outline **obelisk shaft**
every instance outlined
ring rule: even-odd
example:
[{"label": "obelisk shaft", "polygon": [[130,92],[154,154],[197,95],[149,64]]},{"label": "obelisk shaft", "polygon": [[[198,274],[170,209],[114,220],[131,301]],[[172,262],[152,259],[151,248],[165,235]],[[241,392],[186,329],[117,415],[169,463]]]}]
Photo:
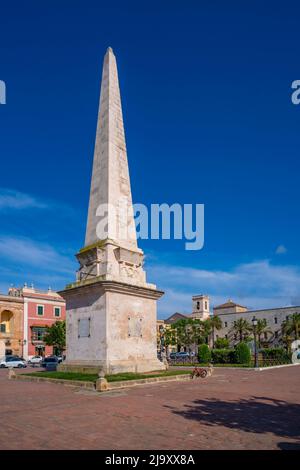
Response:
[{"label": "obelisk shaft", "polygon": [[[136,235],[133,215],[132,200],[124,129],[116,59],[112,49],[108,48],[104,59],[101,88],[95,147],[87,224],[85,242],[86,247],[95,244],[101,239],[97,227],[104,212],[105,205],[108,205],[107,224],[107,239],[113,239],[118,245],[137,250]],[[130,234],[130,239],[126,238],[126,233]]]}]

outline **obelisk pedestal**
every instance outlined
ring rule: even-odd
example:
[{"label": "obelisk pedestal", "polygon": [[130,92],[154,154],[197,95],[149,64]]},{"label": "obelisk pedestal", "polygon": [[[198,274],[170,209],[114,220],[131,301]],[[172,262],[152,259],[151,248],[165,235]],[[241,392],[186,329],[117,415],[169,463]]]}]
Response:
[{"label": "obelisk pedestal", "polygon": [[164,293],[157,290],[155,285],[146,282],[146,274],[143,268],[143,252],[137,246],[133,209],[118,78],[116,60],[111,48],[108,48],[104,59],[97,129],[92,176],[85,245],[76,255],[80,265],[75,282],[69,285],[60,294],[66,301],[67,340],[66,361],[59,366],[60,370],[96,373],[141,372],[165,369],[165,365],[157,359],[156,320],[156,302]]}]

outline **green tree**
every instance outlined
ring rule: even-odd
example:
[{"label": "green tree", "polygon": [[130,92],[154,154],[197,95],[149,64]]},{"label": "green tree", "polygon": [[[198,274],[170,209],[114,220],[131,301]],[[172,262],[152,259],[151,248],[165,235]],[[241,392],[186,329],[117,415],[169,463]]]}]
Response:
[{"label": "green tree", "polygon": [[234,322],[234,325],[230,331],[232,332],[239,337],[239,341],[241,342],[248,339],[249,335],[249,331],[251,331],[251,326],[248,321],[243,318],[240,318]]},{"label": "green tree", "polygon": [[176,322],[172,325],[172,329],[175,330],[176,342],[179,348],[184,347],[190,352],[192,348],[196,351],[200,343],[201,344],[207,342],[207,338],[209,334],[209,330],[210,326],[205,322],[203,322],[199,319],[187,318],[189,319],[181,319]]},{"label": "green tree", "polygon": [[[268,324],[266,319],[258,319],[257,322],[256,328],[256,332],[258,340],[258,345],[259,349],[261,347],[262,337],[263,334],[266,333],[272,334],[272,330],[268,327]],[[253,334],[254,332],[254,326],[251,325],[249,329]]]},{"label": "green tree", "polygon": [[214,347],[217,349],[228,349],[229,347],[229,340],[226,338],[217,338],[214,344]]},{"label": "green tree", "polygon": [[47,325],[46,329],[46,333],[43,339],[46,345],[51,346],[55,349],[61,354],[66,348],[66,322],[64,321],[56,321],[55,323],[48,327]]},{"label": "green tree", "polygon": [[169,347],[172,345],[177,345],[176,332],[174,329],[170,328],[166,328],[164,331],[164,343],[165,341],[166,353],[168,357],[169,355]]}]

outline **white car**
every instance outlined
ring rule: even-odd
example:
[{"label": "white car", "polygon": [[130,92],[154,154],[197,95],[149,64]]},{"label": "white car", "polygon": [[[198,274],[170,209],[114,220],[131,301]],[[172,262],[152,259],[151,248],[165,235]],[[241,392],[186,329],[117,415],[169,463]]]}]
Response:
[{"label": "white car", "polygon": [[41,356],[37,355],[35,356],[34,356],[28,360],[28,364],[35,365],[40,365],[43,359],[43,357]]},{"label": "white car", "polygon": [[6,368],[10,367],[15,368],[23,368],[27,367],[26,362],[20,358],[16,356],[12,356],[10,357],[8,356],[0,361],[0,367],[2,368]]}]

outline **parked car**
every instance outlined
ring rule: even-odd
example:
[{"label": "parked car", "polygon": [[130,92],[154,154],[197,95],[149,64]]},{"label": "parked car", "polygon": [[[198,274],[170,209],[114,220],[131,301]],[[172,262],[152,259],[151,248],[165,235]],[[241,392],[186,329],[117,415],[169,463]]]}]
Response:
[{"label": "parked car", "polygon": [[58,363],[60,363],[64,360],[63,357],[64,356],[59,356],[61,355],[57,356],[56,356],[58,360]]},{"label": "parked car", "polygon": [[189,358],[190,356],[191,355],[187,352],[185,352],[181,351],[183,352],[178,352],[177,351],[176,356],[177,360],[179,358]]},{"label": "parked car", "polygon": [[30,359],[28,360],[28,364],[33,365],[40,365],[43,359],[43,357],[41,356],[38,355],[34,356]]},{"label": "parked car", "polygon": [[27,367],[26,362],[21,358],[17,356],[6,356],[5,358],[1,360],[0,365],[1,368],[11,367],[16,368],[23,368]]},{"label": "parked car", "polygon": [[56,364],[56,366],[59,362],[58,357],[53,355],[54,356],[50,356],[44,357],[41,363],[42,368],[43,367],[46,367],[48,363],[49,364]]},{"label": "parked car", "polygon": [[169,356],[169,359],[172,360],[176,359],[176,354],[178,353],[172,352],[171,352]]}]

